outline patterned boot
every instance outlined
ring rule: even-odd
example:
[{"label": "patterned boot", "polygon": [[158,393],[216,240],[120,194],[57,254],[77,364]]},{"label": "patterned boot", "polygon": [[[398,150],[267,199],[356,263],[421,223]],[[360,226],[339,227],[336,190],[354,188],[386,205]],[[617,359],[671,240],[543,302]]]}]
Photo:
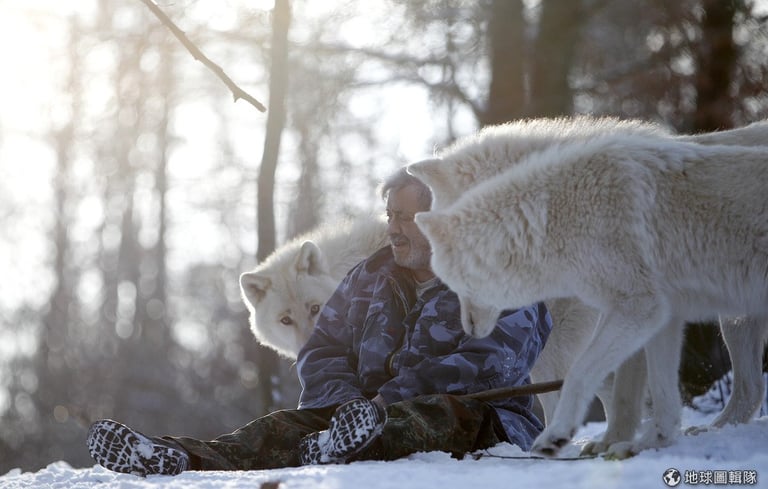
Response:
[{"label": "patterned boot", "polygon": [[117,472],[137,475],[142,477],[153,474],[170,475],[176,475],[185,470],[189,467],[189,457],[184,450],[170,442],[156,438],[150,438],[122,424],[112,420],[101,420],[96,422],[90,427],[87,437],[87,444],[90,454],[95,461],[107,469]]},{"label": "patterned boot", "polygon": [[346,463],[355,455],[364,449],[380,435],[386,420],[386,411],[376,403],[366,399],[355,399],[340,406],[335,412],[330,421],[329,429],[308,435],[301,440],[299,448],[301,465],[340,463]]}]

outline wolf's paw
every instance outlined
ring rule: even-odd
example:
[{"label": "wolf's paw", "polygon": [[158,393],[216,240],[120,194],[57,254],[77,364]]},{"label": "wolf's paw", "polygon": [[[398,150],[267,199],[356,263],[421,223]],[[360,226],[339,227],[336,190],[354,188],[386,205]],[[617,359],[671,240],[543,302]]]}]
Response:
[{"label": "wolf's paw", "polygon": [[629,432],[625,430],[610,429],[605,432],[601,438],[587,443],[583,447],[581,451],[581,456],[597,456],[609,452],[611,447],[622,442],[630,442],[634,437],[634,432]]},{"label": "wolf's paw", "polygon": [[592,441],[585,444],[582,448],[580,452],[581,456],[597,456],[607,451],[608,449],[608,444],[601,440],[597,441]]},{"label": "wolf's paw", "polygon": [[625,442],[618,442],[611,445],[604,451],[605,453],[604,458],[607,460],[624,460],[632,457],[641,451],[637,445],[633,442],[623,441]]},{"label": "wolf's paw", "polygon": [[531,452],[545,457],[556,457],[562,447],[568,444],[572,438],[575,430],[572,431],[567,434],[562,434],[553,430],[551,431],[545,429],[534,442]]},{"label": "wolf's paw", "polygon": [[611,460],[623,460],[634,456],[645,450],[652,449],[662,448],[673,444],[676,438],[673,431],[668,435],[650,427],[637,439],[632,441],[622,441],[610,444],[605,452],[604,458]]},{"label": "wolf's paw", "polygon": [[666,447],[672,445],[677,439],[680,433],[680,429],[679,425],[675,427],[654,427],[652,424],[639,438],[635,443],[635,453],[648,449],[653,449]]}]

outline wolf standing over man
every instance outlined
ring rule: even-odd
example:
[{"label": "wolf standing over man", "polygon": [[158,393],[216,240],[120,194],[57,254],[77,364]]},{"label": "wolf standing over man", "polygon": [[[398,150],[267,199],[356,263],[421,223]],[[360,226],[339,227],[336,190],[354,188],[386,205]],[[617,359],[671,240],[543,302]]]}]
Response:
[{"label": "wolf standing over man", "polygon": [[530,370],[551,331],[551,318],[542,303],[502,312],[491,335],[475,339],[462,331],[458,297],[431,272],[429,243],[414,222],[414,215],[431,207],[430,189],[402,169],[385,181],[380,192],[387,202],[389,246],[378,251],[351,270],[321,311],[312,334],[298,356],[297,369],[302,388],[298,409],[277,411],[257,419],[230,434],[208,441],[176,436],[150,437],[112,420],[97,421],[89,430],[87,444],[93,459],[110,470],[138,475],[159,474],[175,475],[185,470],[252,470],[320,463],[345,463],[354,460],[392,460],[422,451],[447,451],[457,456],[507,441],[527,450],[544,427],[532,412],[533,396],[486,402],[459,396],[469,393],[527,383]]},{"label": "wolf standing over man", "polygon": [[[556,147],[531,155],[473,187],[445,209],[418,214],[416,222],[432,244],[432,268],[460,297],[464,329],[480,337],[494,329],[499,308],[527,304],[534,301],[573,297],[601,312],[587,345],[569,367],[554,416],[531,449],[538,453],[552,457],[574,436],[604,375],[619,368],[633,353],[642,349],[646,358],[648,384],[654,415],[637,437],[610,449],[621,456],[672,444],[680,432],[681,399],[677,383],[684,323],[720,316],[753,318],[748,324],[730,325],[739,331],[730,347],[732,359],[744,353],[751,361],[741,369],[752,391],[763,392],[760,370],[768,313],[768,198],[768,160],[764,147],[708,145],[629,133],[615,133],[570,142],[551,135]],[[736,410],[745,416],[730,417],[737,422],[750,419],[760,403]],[[494,154],[484,143],[475,143],[472,149],[478,155]],[[760,399],[744,392],[744,399]]]}]

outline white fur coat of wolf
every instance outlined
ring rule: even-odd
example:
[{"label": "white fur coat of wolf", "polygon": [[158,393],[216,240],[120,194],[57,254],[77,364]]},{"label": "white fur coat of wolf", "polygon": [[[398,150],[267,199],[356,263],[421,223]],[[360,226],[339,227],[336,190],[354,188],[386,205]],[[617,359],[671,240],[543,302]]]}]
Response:
[{"label": "white fur coat of wolf", "polygon": [[281,246],[253,270],[242,274],[240,280],[243,299],[250,313],[251,328],[258,341],[288,358],[294,359],[311,334],[317,314],[351,268],[377,250],[387,244],[386,223],[383,218],[367,216],[321,225],[316,229]]},{"label": "white fur coat of wolf", "polygon": [[[498,126],[490,126],[440,152],[436,158],[409,165],[409,171],[429,185],[434,196],[432,210],[444,208],[456,201],[469,188],[500,173],[535,153],[561,144],[611,134],[654,136],[711,145],[733,145],[756,146],[768,145],[768,122],[764,121],[731,130],[691,135],[675,136],[659,126],[642,121],[600,117],[578,116],[571,118],[522,120]],[[766,318],[721,318],[722,333],[732,355],[735,389],[726,407],[712,423],[716,428],[731,423],[743,423],[752,418],[762,401],[762,347],[768,334],[764,325]],[[631,356],[618,373],[618,381],[605,383],[598,392],[608,420],[608,427],[602,440],[587,445],[587,452],[609,451],[614,456],[623,456],[638,449],[625,443],[630,441],[640,420],[643,389],[636,387],[645,385],[645,357],[640,354]],[[556,326],[531,373],[532,379],[537,382],[564,378],[577,355],[586,347],[598,317],[598,311],[575,298],[561,298],[546,302]],[[551,421],[559,396],[557,392],[539,395],[547,422]],[[728,326],[740,323],[740,331]]]},{"label": "white fur coat of wolf", "polygon": [[676,379],[683,322],[711,318],[719,313],[765,317],[768,312],[768,197],[768,153],[762,148],[703,146],[641,130],[634,133],[607,131],[574,140],[562,139],[522,159],[493,177],[480,182],[443,208],[417,215],[417,222],[433,245],[433,269],[461,298],[464,327],[472,334],[487,334],[500,307],[517,307],[542,300],[575,297],[601,312],[594,336],[570,368],[554,418],[534,446],[535,451],[552,456],[573,435],[605,373],[614,371],[634,352],[645,347],[653,406],[664,414],[654,418],[666,424],[649,430],[655,439],[644,441],[650,446],[669,443],[679,428],[679,396]]}]

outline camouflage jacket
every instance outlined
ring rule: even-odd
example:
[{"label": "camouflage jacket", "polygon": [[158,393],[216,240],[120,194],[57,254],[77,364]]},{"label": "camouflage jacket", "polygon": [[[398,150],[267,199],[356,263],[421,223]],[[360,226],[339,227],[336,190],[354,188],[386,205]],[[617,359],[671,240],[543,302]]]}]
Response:
[{"label": "camouflage jacket", "polygon": [[[551,319],[543,303],[503,313],[491,335],[481,339],[469,337],[462,331],[458,297],[440,282],[417,297],[414,282],[408,270],[395,264],[390,248],[386,247],[354,267],[345,278],[322,310],[310,339],[298,355],[297,367],[302,389],[298,409],[328,407],[358,397],[374,398],[378,393],[389,403],[435,393],[461,394],[528,383],[530,369],[542,349],[551,328]],[[533,397],[522,397],[492,402],[509,440],[526,450],[543,427],[532,411]]]}]

